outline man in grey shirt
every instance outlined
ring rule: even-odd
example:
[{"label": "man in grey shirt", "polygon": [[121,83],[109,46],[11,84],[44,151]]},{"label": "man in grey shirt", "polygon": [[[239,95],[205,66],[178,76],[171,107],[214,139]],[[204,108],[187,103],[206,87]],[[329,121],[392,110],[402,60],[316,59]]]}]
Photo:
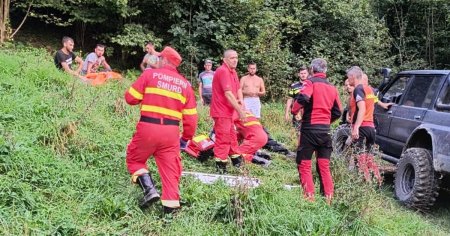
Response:
[{"label": "man in grey shirt", "polygon": [[198,77],[199,85],[199,95],[202,104],[205,105],[210,105],[212,94],[212,84],[214,73],[212,69],[212,61],[208,59],[206,59],[204,65],[205,71],[201,72]]},{"label": "man in grey shirt", "polygon": [[102,71],[111,71],[111,67],[110,66],[106,61],[105,57],[103,55],[105,50],[105,46],[101,44],[97,44],[95,50],[87,56],[83,63],[82,70],[82,74],[85,75],[89,73],[94,73],[99,72],[99,71],[100,66],[104,67]]},{"label": "man in grey shirt", "polygon": [[144,69],[152,68],[156,68],[158,67],[159,57],[160,53],[155,50],[154,45],[152,42],[148,42],[145,47],[145,49],[147,53],[144,57],[140,65],[141,72],[142,71],[146,70]]}]

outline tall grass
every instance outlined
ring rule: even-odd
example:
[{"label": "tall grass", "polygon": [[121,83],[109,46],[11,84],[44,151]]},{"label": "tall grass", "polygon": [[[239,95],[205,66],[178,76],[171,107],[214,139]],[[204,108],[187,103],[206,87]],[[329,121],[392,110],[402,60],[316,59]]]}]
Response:
[{"label": "tall grass", "polygon": [[[332,206],[327,206],[319,196],[314,204],[301,199],[301,188],[286,190],[284,184],[299,185],[294,161],[274,153],[273,164],[267,169],[246,164],[247,174],[261,179],[263,184],[257,188],[240,192],[221,183],[205,185],[192,178],[181,178],[181,194],[184,207],[178,216],[172,219],[161,216],[161,206],[157,204],[143,211],[137,206],[142,191],[130,183],[130,177],[125,168],[125,149],[135,129],[135,124],[139,116],[137,107],[128,107],[123,100],[123,94],[136,76],[127,75],[124,81],[111,81],[102,87],[91,87],[55,69],[50,57],[44,50],[28,48],[7,48],[0,51],[0,235],[89,235],[106,234],[129,235],[270,235],[410,235],[414,234],[443,235],[450,233],[450,227],[444,218],[449,216],[448,211],[437,217],[418,214],[403,208],[393,200],[389,189],[378,189],[362,182],[358,176],[347,171],[342,161],[338,157],[333,160],[333,175],[336,181],[336,197]],[[275,138],[294,150],[296,143],[295,132],[283,119],[282,104],[266,104],[263,108],[263,122]],[[183,155],[184,170],[215,173],[214,162],[201,163]],[[199,133],[208,133],[211,127],[207,108],[201,107]],[[151,172],[157,173],[154,161],[150,159]],[[241,222],[236,221],[236,211],[242,214]],[[241,174],[236,168],[230,168],[232,174]],[[155,173],[156,181],[160,183],[159,177]]]}]

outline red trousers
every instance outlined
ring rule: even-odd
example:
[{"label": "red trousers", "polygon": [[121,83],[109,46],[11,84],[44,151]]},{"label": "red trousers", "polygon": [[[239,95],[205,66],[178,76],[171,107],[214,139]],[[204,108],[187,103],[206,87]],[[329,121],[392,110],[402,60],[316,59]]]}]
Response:
[{"label": "red trousers", "polygon": [[239,154],[238,149],[238,144],[237,139],[236,132],[234,128],[234,124],[232,118],[214,117],[214,125],[215,139],[214,154],[216,161],[228,162],[228,155]]},{"label": "red trousers", "polygon": [[164,206],[175,208],[180,206],[179,201],[179,185],[182,169],[180,153],[179,132],[179,127],[171,125],[163,125],[141,122],[140,121],[137,125],[136,131],[127,149],[126,163],[129,173],[134,176],[138,176],[148,172],[147,161],[150,156],[154,156],[155,160],[162,183],[162,194],[161,199]]},{"label": "red trousers", "polygon": [[246,126],[244,131],[243,129],[242,131],[244,134],[244,139],[240,146],[238,148],[238,152],[243,154],[244,157],[246,161],[252,161],[254,155],[256,151],[263,147],[267,142],[268,138],[267,134],[260,125],[252,125],[250,126]]},{"label": "red trousers", "polygon": [[[305,197],[313,199],[315,191],[314,186],[313,178],[311,169],[312,165],[312,160],[302,160],[298,166],[298,170],[300,177],[300,181],[303,188]],[[334,186],[329,165],[330,160],[326,158],[322,158],[318,157],[317,160],[319,176],[322,182],[324,189],[324,195],[332,199],[334,191]]]}]

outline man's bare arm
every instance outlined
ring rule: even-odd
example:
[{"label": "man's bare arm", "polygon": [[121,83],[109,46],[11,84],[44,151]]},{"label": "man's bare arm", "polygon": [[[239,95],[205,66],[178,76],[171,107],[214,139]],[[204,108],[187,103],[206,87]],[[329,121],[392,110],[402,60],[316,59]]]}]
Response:
[{"label": "man's bare arm", "polygon": [[258,92],[258,96],[264,96],[266,92],[265,86],[264,82],[262,78],[260,78],[260,91]]},{"label": "man's bare arm", "polygon": [[72,75],[76,76],[80,75],[77,72],[72,70],[66,62],[61,62],[61,65],[65,72]]},{"label": "man's bare arm", "polygon": [[199,90],[199,98],[202,104],[203,104],[202,89],[202,87],[203,85],[201,81],[199,84],[198,92]]},{"label": "man's bare arm", "polygon": [[293,99],[292,98],[288,98],[286,103],[285,112],[285,120],[288,121],[290,120],[290,108],[292,104]]},{"label": "man's bare arm", "polygon": [[[227,99],[233,107],[233,108],[238,112],[240,120],[245,119],[245,115],[242,109],[241,110],[241,106],[238,101],[235,97],[231,91],[225,91],[225,95]],[[239,98],[239,95],[238,96]]]},{"label": "man's bare arm", "polygon": [[78,65],[77,69],[76,70],[77,75],[79,74],[82,68],[83,62],[82,58],[81,58],[77,56],[76,56],[75,60]]},{"label": "man's bare arm", "polygon": [[244,107],[243,96],[244,98],[243,94],[242,89],[238,89],[237,93],[238,99],[237,97],[238,103],[238,104],[242,106],[243,107]]},{"label": "man's bare arm", "polygon": [[395,103],[385,103],[380,101],[379,100],[376,104],[383,108],[383,109],[387,110]]},{"label": "man's bare arm", "polygon": [[354,140],[359,138],[359,129],[363,121],[365,112],[366,111],[365,102],[366,101],[361,101],[357,102],[357,104],[358,109],[357,118],[354,125],[352,129],[352,137]]},{"label": "man's bare arm", "polygon": [[111,71],[112,70],[110,66],[107,62],[105,58],[104,57],[102,63],[103,67],[107,70],[105,71]]},{"label": "man's bare arm", "polygon": [[94,63],[89,61],[87,62],[88,64],[86,74],[91,73],[93,73],[92,69],[94,64]]}]

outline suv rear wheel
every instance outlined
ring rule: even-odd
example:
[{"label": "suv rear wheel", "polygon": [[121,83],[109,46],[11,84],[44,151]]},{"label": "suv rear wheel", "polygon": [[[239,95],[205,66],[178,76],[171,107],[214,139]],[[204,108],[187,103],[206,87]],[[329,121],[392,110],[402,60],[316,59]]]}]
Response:
[{"label": "suv rear wheel", "polygon": [[333,134],[332,139],[333,148],[333,152],[338,155],[346,153],[349,147],[346,143],[347,138],[351,135],[351,130],[350,125],[346,124],[342,124],[344,125],[339,125]]},{"label": "suv rear wheel", "polygon": [[434,203],[438,194],[438,181],[433,169],[432,156],[429,150],[422,148],[409,148],[402,154],[401,158],[397,164],[397,170],[395,176],[395,180],[394,184],[396,196],[400,202],[412,208],[423,210],[428,210]]}]

